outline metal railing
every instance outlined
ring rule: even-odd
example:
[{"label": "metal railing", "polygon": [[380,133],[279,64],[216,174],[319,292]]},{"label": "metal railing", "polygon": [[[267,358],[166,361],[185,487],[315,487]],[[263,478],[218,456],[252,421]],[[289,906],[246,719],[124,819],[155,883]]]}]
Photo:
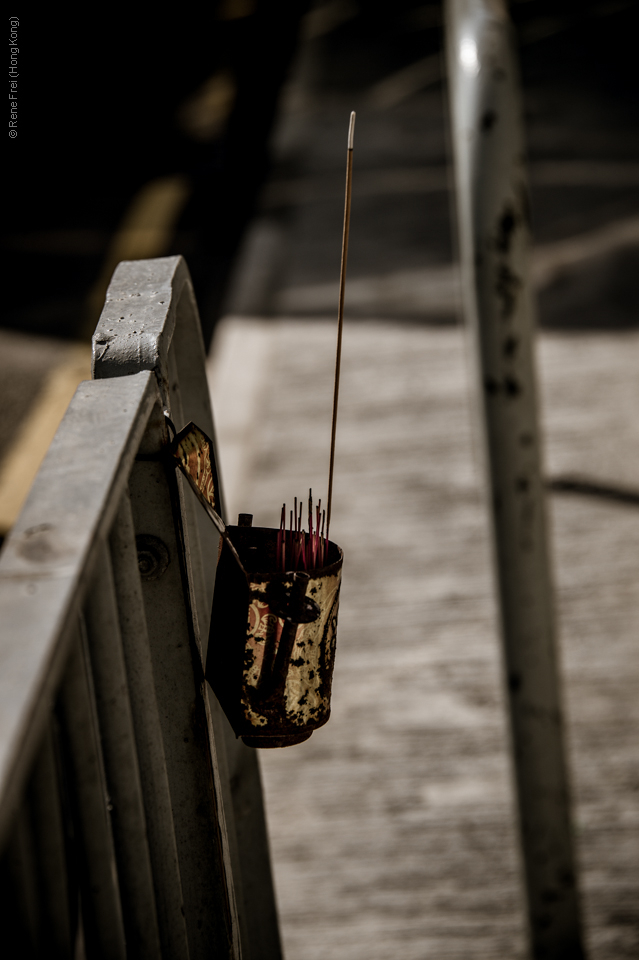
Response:
[{"label": "metal railing", "polygon": [[18,956],[113,958],[279,958],[281,954],[256,753],[236,739],[203,677],[219,537],[176,471],[165,463],[166,410],[178,428],[191,419],[214,437],[199,320],[188,271],[181,257],[121,263],[114,274],[93,343],[93,380],[80,384],[0,558],[0,877],[3,950],[15,943]]},{"label": "metal railing", "polygon": [[534,310],[528,273],[530,237],[524,143],[518,77],[511,26],[502,0],[446,0],[448,71],[465,319],[468,328],[484,444],[507,695],[532,954],[536,958],[567,960],[583,956],[576,877],[570,819],[570,806],[556,647],[553,593],[547,539],[533,352]]}]

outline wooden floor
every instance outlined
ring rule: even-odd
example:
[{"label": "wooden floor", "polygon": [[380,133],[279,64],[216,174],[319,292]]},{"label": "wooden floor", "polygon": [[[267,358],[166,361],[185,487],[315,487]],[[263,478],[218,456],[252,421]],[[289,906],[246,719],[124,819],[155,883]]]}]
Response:
[{"label": "wooden floor", "polygon": [[[286,960],[423,960],[500,960],[525,957],[523,921],[485,512],[473,444],[463,338],[460,328],[359,322],[346,326],[332,536],[346,550],[332,719],[304,745],[261,755]],[[566,700],[575,798],[575,820],[590,960],[635,958],[639,949],[639,506],[559,492],[550,499]],[[325,493],[334,344],[333,325],[318,321],[253,321],[234,318],[221,325],[210,370],[230,510],[252,511],[258,524],[276,525],[283,500]],[[639,334],[542,335],[539,367],[547,436],[548,475],[579,473],[593,480],[639,487]]]}]

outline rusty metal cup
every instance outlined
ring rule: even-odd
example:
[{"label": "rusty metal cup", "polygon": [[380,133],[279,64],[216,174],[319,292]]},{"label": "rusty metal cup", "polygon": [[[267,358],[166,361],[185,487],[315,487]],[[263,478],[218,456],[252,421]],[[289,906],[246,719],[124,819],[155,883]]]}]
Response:
[{"label": "rusty metal cup", "polygon": [[251,527],[252,516],[241,513],[238,527],[226,526],[219,513],[218,484],[212,441],[192,422],[171,441],[169,452],[222,536],[217,570],[205,674],[236,734],[251,747],[282,747],[302,742],[329,719],[339,596],[343,558],[341,548],[329,540],[324,567],[308,571],[278,572],[276,559],[278,530]]},{"label": "rusty metal cup", "polygon": [[327,565],[311,572],[277,572],[274,568],[278,530],[246,526],[226,527],[237,556],[224,541],[217,571],[206,670],[206,676],[235,732],[248,745],[254,747],[282,747],[302,742],[329,719],[343,553],[336,544],[329,542]]}]

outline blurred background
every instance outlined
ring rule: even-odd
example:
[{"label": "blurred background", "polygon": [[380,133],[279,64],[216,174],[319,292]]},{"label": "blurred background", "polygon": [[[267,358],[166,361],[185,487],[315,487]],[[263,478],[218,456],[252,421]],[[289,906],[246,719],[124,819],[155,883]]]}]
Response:
[{"label": "blurred background", "polygon": [[[0,426],[0,457],[54,365],[71,364],[71,381],[81,352],[67,347],[90,340],[114,266],[121,260],[181,253],[187,258],[196,288],[207,346],[222,312],[274,315],[333,314],[335,301],[337,224],[341,219],[344,115],[358,110],[358,144],[348,309],[349,316],[410,319],[423,323],[452,323],[457,318],[457,279],[454,267],[440,3],[339,0],[314,4],[292,0],[221,0],[187,7],[184,17],[109,9],[97,21],[87,13],[68,22],[47,10],[20,25],[19,134],[9,145],[10,204],[2,240],[14,292],[3,308],[0,368],[5,415]],[[636,325],[639,179],[637,164],[638,79],[634,64],[635,2],[511,2],[523,75],[537,258],[540,324],[557,329],[628,329]],[[21,498],[4,483],[0,526],[5,532]]]},{"label": "blurred background", "polygon": [[[191,270],[200,307],[230,510],[253,510],[257,521],[274,525],[282,501],[325,486],[348,116],[358,111],[334,532],[347,554],[332,721],[306,744],[262,758],[286,959],[524,957],[523,922],[481,479],[475,465],[459,300],[440,3],[390,0],[222,0],[173,12],[107,9],[63,18],[52,8],[20,21],[19,135],[9,143],[9,211],[2,241],[11,285],[0,327],[0,535],[8,532],[78,381],[89,376],[90,341],[113,269],[120,260],[183,253]],[[510,3],[522,75],[534,231],[533,276],[538,296],[540,377],[552,519],[577,831],[590,955],[598,960],[635,956],[639,945],[637,749],[639,458],[636,409],[639,399],[639,82],[636,67],[637,3],[523,0]]]}]

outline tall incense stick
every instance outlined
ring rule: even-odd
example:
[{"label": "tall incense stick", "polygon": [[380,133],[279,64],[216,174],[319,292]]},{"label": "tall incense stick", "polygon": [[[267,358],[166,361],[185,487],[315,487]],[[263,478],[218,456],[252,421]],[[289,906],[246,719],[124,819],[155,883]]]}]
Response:
[{"label": "tall incense stick", "polygon": [[352,168],[355,116],[355,112],[351,111],[348,135],[346,180],[344,218],[341,257],[339,300],[338,313],[338,329],[333,404],[328,491],[326,518],[326,539],[328,542],[331,514],[337,415],[338,405],[342,341],[345,286],[350,223],[352,179]]}]

